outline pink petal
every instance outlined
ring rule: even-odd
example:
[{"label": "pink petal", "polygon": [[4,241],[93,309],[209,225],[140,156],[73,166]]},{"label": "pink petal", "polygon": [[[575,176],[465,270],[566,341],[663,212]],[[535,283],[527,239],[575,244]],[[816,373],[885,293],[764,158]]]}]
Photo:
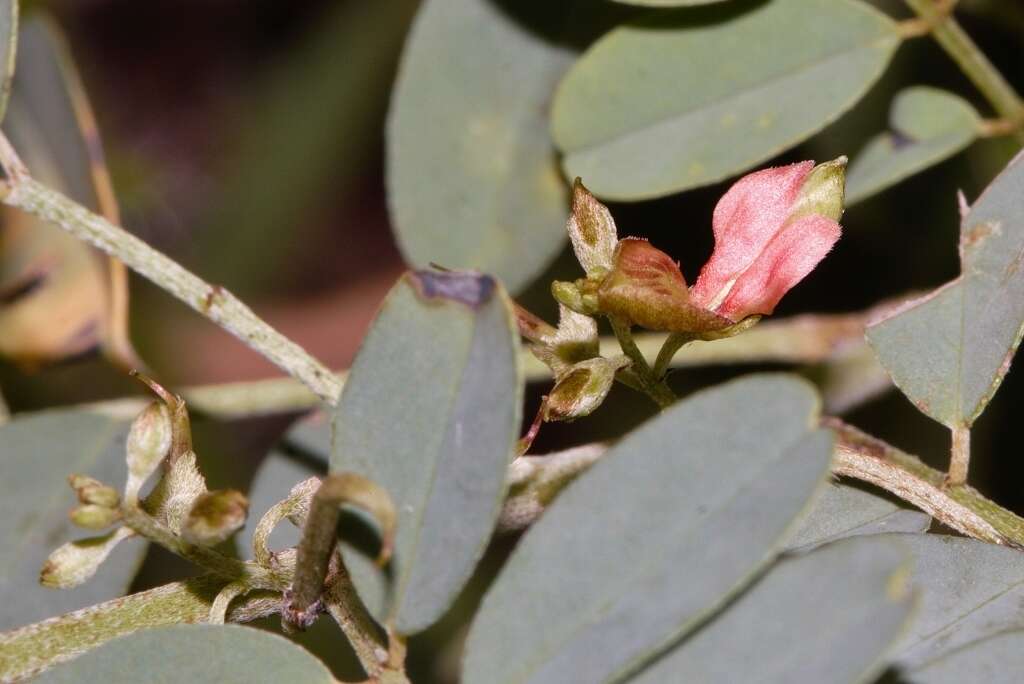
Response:
[{"label": "pink petal", "polygon": [[746,175],[735,183],[718,202],[713,214],[713,229],[715,237],[715,250],[705,265],[691,291],[694,301],[710,307],[716,295],[760,257],[761,253],[786,222],[807,176],[814,167],[814,161],[805,161],[786,166],[769,168]]},{"label": "pink petal", "polygon": [[827,254],[840,236],[841,229],[838,223],[826,217],[818,215],[809,215],[792,222],[774,237],[762,251],[755,262],[738,278],[728,295],[716,311],[736,322],[752,314],[770,314],[783,296],[812,271]]}]

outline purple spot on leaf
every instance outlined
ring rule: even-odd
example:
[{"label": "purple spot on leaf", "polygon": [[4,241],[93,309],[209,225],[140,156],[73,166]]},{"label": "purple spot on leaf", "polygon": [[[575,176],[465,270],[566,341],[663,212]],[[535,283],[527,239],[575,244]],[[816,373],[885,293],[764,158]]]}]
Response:
[{"label": "purple spot on leaf", "polygon": [[493,294],[496,283],[492,277],[475,272],[459,271],[418,270],[409,273],[408,276],[422,297],[428,299],[447,299],[459,302],[475,309],[479,308],[488,302]]}]

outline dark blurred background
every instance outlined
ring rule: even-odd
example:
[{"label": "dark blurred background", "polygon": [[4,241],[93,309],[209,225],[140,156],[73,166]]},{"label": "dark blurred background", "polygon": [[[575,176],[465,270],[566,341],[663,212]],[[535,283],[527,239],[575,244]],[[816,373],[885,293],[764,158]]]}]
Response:
[{"label": "dark blurred background", "polygon": [[[107,0],[56,0],[28,3],[24,14],[45,6],[65,30],[98,119],[126,227],[207,280],[230,289],[266,319],[334,368],[348,365],[379,301],[403,266],[389,226],[383,187],[383,124],[400,46],[417,4],[414,0],[207,0],[203,2]],[[958,188],[972,201],[1015,152],[1011,139],[991,139],[856,206],[845,214],[843,240],[815,272],[784,299],[775,316],[818,311],[855,311],[901,293],[935,287],[958,274]],[[132,335],[141,355],[168,386],[277,376],[271,364],[142,279],[132,276]],[[903,44],[885,76],[853,110],[810,141],[774,161],[854,156],[869,136],[885,128],[890,100],[904,86],[929,83],[967,96],[986,117],[992,112],[951,62],[928,38]],[[643,235],[680,260],[690,281],[711,251],[710,215],[727,183],[643,204],[611,205],[622,234]],[[1024,372],[1011,372],[973,432],[972,482],[988,496],[1024,514],[1024,461],[1016,450],[1015,406],[1024,398]],[[138,388],[100,358],[86,358],[27,374],[12,365],[0,365],[0,387],[15,412],[138,393]],[[215,484],[243,485],[289,417],[226,425],[198,422],[197,441]],[[846,419],[942,468],[948,452],[948,433],[894,391],[853,411]],[[958,13],[962,23],[1018,90],[1024,90],[1024,4],[1004,0],[962,0]],[[543,428],[537,452],[618,433],[651,413],[644,399],[619,387],[594,419]],[[578,277],[566,251],[540,283],[521,295],[529,307],[551,319],[555,309],[545,291],[551,279]],[[705,369],[674,374],[673,383],[682,392],[752,369]],[[161,580],[168,574],[159,555],[138,586]],[[897,18],[909,15],[901,2],[874,3]],[[544,387],[533,387],[525,413],[532,416]],[[429,660],[426,649],[416,647],[411,657]]]}]

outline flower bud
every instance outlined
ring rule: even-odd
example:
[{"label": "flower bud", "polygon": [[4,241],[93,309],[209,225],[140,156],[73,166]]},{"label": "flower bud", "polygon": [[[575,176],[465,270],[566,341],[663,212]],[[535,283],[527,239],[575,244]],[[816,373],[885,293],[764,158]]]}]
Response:
[{"label": "flower bud", "polygon": [[646,241],[634,238],[627,238],[620,241],[615,253],[613,269],[603,280],[598,288],[599,306],[602,313],[615,316],[650,330],[696,333],[722,330],[734,324],[733,322],[690,302],[690,295],[679,267],[669,256]]},{"label": "flower bud", "polygon": [[573,311],[582,315],[592,316],[598,313],[597,298],[594,293],[585,290],[582,286],[587,284],[585,279],[574,283],[563,281],[552,281],[551,291],[554,298],[558,303]]},{"label": "flower bud", "polygon": [[617,230],[613,219],[608,209],[593,196],[583,185],[578,177],[574,182],[571,213],[567,223],[567,228],[576,257],[588,276],[602,276],[611,268],[613,255],[617,240]]},{"label": "flower bud", "polygon": [[40,583],[47,587],[64,589],[78,586],[92,577],[117,544],[123,540],[134,535],[133,531],[126,527],[121,527],[105,535],[64,544],[52,553],[44,564],[40,574]]},{"label": "flower bud", "polygon": [[187,451],[171,464],[145,501],[144,506],[145,510],[175,533],[180,534],[189,513],[198,498],[207,492],[206,483],[196,464],[196,453]]},{"label": "flower bud", "polygon": [[128,476],[124,496],[129,500],[137,500],[139,491],[144,483],[157,468],[170,449],[172,440],[172,426],[168,408],[164,404],[153,402],[133,421],[127,440],[127,454]]},{"label": "flower bud", "polygon": [[616,372],[630,365],[629,359],[623,356],[610,359],[600,357],[589,359],[576,364],[559,380],[547,398],[544,419],[549,422],[573,420],[590,414],[604,401],[613,384]]},{"label": "flower bud", "polygon": [[71,521],[76,525],[83,528],[93,530],[99,530],[108,527],[118,521],[121,517],[118,509],[95,504],[84,504],[73,509],[69,515]]},{"label": "flower bud", "polygon": [[562,377],[575,363],[598,356],[599,350],[599,341],[597,323],[592,317],[579,314],[560,304],[560,317],[558,329],[548,327],[550,331],[534,340],[530,347],[533,354],[551,369],[556,379]]},{"label": "flower bud", "polygon": [[74,490],[80,502],[84,504],[93,504],[113,509],[119,505],[120,497],[115,489],[89,476],[72,473],[69,477],[69,483]]},{"label": "flower bud", "polygon": [[241,492],[234,490],[217,490],[200,494],[194,501],[181,529],[182,537],[188,542],[203,546],[211,546],[221,543],[244,526],[248,510],[248,500]]}]

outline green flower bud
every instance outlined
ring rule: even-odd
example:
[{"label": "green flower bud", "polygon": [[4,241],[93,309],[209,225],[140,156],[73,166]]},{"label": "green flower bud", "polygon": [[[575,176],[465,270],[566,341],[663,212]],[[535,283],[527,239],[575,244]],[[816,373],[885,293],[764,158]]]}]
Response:
[{"label": "green flower bud", "polygon": [[108,527],[116,522],[120,519],[120,511],[117,509],[95,504],[85,504],[73,509],[70,513],[69,517],[74,524],[85,529],[98,530]]},{"label": "green flower bud", "polygon": [[69,478],[69,483],[74,490],[80,502],[84,504],[93,504],[113,509],[119,505],[120,497],[115,489],[89,476],[77,474],[72,474]]}]

